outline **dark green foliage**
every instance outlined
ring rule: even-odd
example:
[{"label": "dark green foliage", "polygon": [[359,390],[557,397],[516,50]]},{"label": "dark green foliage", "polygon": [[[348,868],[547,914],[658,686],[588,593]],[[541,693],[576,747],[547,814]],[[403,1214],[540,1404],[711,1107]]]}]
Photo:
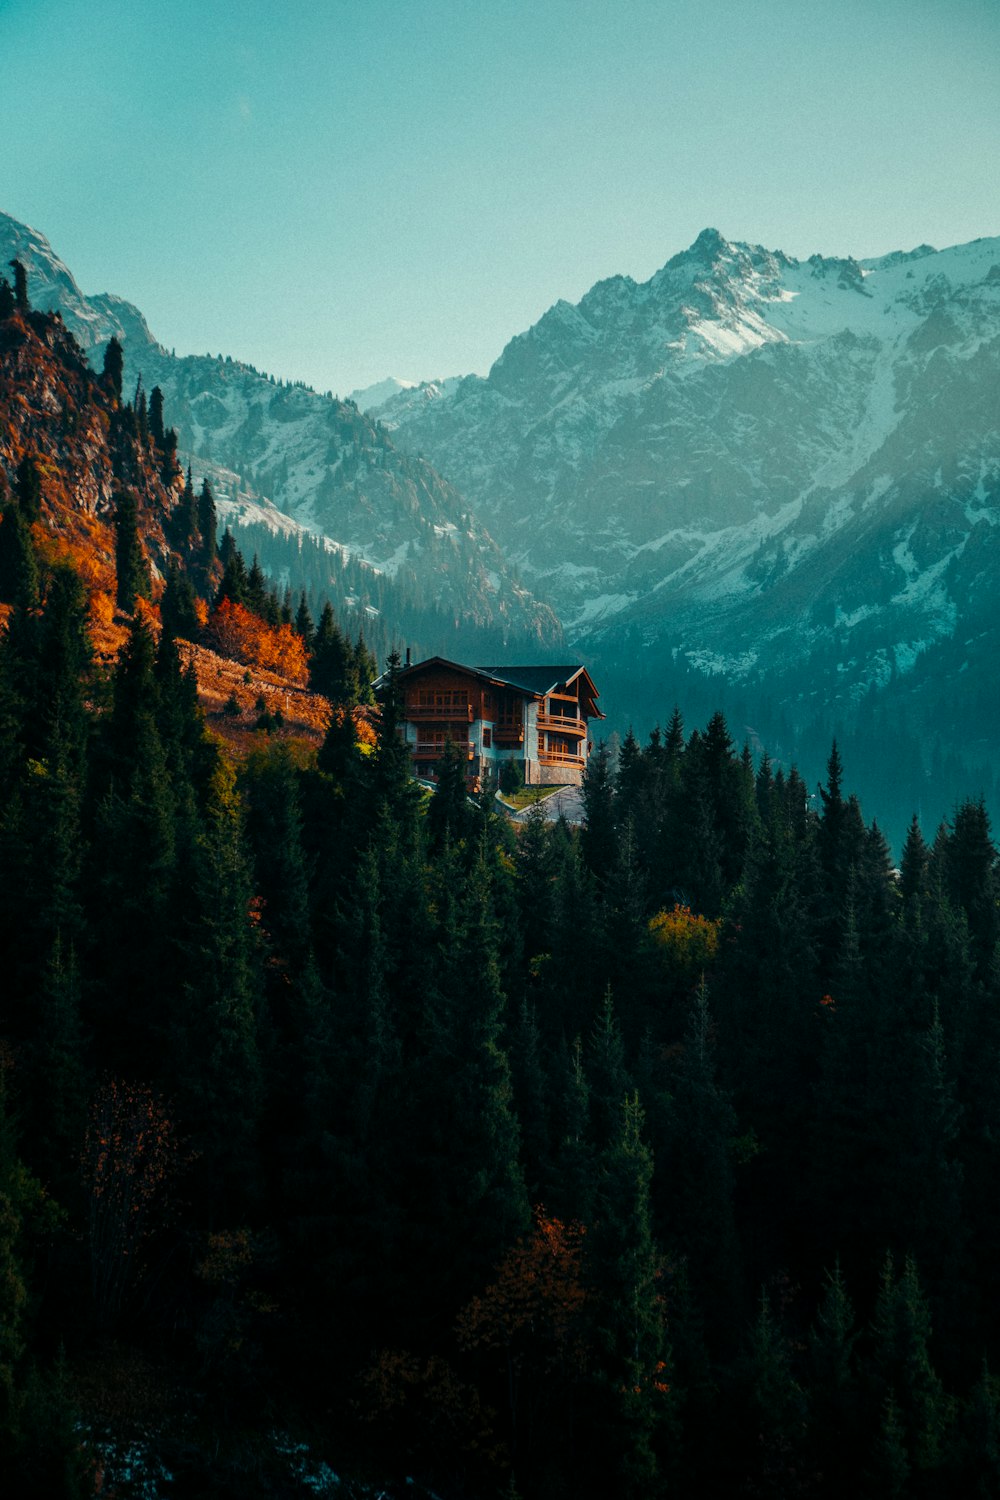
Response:
[{"label": "dark green foliage", "polygon": [[[215,608],[225,599],[229,599],[233,603],[248,606],[248,587],[246,569],[242,555],[233,544],[228,546],[224,545],[220,555],[223,563],[223,571],[214,600]],[[232,543],[231,535],[227,530],[225,537]]]},{"label": "dark green foliage", "polygon": [[122,491],[117,498],[115,516],[116,548],[115,554],[116,570],[116,603],[118,608],[128,613],[133,613],[137,597],[150,597],[150,584],[148,568],[139,537],[135,496],[129,491]]},{"label": "dark green foliage", "polygon": [[[0,1146],[0,1446],[11,1493],[76,1493],[79,1446],[60,1340],[75,1372],[92,1368],[94,1328],[114,1329],[116,1349],[155,1350],[207,1438],[303,1421],[333,1457],[371,1443],[380,1483],[408,1473],[446,1493],[703,1495],[987,1497],[1000,1481],[995,1268],[1000,1258],[1000,980],[995,849],[982,805],[962,804],[930,848],[914,825],[897,876],[878,826],[866,827],[835,752],[817,805],[796,772],[739,753],[720,714],[686,738],[681,723],[594,757],[585,792],[590,826],[500,821],[491,796],[469,799],[463,753],[446,751],[433,798],[416,788],[401,729],[399,656],[390,657],[373,753],[356,741],[371,652],[327,610],[275,593],[264,558],[248,570],[228,533],[216,569],[205,544],[216,525],[183,493],[184,539],[167,571],[158,641],[139,612],[114,666],[93,663],[81,582],[36,553],[19,483],[0,524],[0,575],[12,606],[0,644],[0,1077],[6,1091]],[[335,706],[321,749],[264,735],[237,761],[208,736],[174,641],[196,629],[193,591],[216,591],[296,627]],[[150,1186],[135,1216],[96,1193],[95,1125],[134,1142],[143,1120],[157,1127],[132,1164],[116,1138],[115,1182]],[[145,580],[136,502],[124,488],[118,514],[121,605],[131,611]],[[181,1431],[150,1405],[142,1424],[167,1445]],[[577,1220],[578,1261],[545,1259]]]},{"label": "dark green foliage", "polygon": [[180,473],[180,466],[177,458],[178,436],[175,429],[170,428],[163,435],[160,475],[162,482],[167,486],[173,486],[174,482]]},{"label": "dark green foliage", "polygon": [[28,313],[30,306],[28,292],[27,274],[23,263],[18,259],[13,259],[9,264],[14,273],[13,293],[15,306],[20,313]]},{"label": "dark green foliage", "polygon": [[361,691],[362,671],[368,672],[367,653],[360,642],[360,664],[359,652],[341,630],[337,623],[331,606],[327,603],[324,607],[313,638],[310,655],[310,688],[323,694],[333,702],[350,706],[358,703]]},{"label": "dark green foliage", "polygon": [[30,455],[26,455],[18,466],[16,474],[15,491],[21,515],[28,524],[39,519],[41,512],[42,491],[41,479],[36,460]]},{"label": "dark green foliage", "polygon": [[165,441],[163,392],[159,386],[155,386],[150,393],[148,409],[148,422],[150,437],[156,449],[162,453]]},{"label": "dark green foliage", "polygon": [[124,364],[124,356],[122,346],[116,335],[111,337],[105,350],[103,364],[103,371],[104,379],[113,397],[120,402],[122,397],[122,387]]},{"label": "dark green foliage", "polygon": [[20,505],[9,501],[0,520],[0,602],[13,604],[27,610],[35,605],[38,594],[38,570],[29,526]]},{"label": "dark green foliage", "polygon": [[470,803],[467,778],[468,760],[465,751],[448,738],[438,764],[437,787],[427,811],[427,826],[432,849],[440,852],[448,844],[457,845],[467,840],[473,825],[473,809]]},{"label": "dark green foliage", "polygon": [[174,637],[181,637],[192,641],[197,639],[200,629],[195,603],[195,595],[188,573],[183,573],[172,563],[168,570],[165,590],[160,602],[161,618],[164,630]]},{"label": "dark green foliage", "polygon": [[172,519],[173,537],[177,546],[182,549],[189,549],[199,534],[199,508],[194,491],[191,470],[189,465],[183,489]]}]

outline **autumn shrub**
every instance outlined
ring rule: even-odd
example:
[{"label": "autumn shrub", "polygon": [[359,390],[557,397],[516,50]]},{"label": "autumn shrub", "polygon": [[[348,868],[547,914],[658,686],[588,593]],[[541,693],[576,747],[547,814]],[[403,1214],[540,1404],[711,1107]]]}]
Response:
[{"label": "autumn shrub", "polygon": [[718,950],[721,919],[712,920],[693,912],[689,906],[677,904],[672,909],[659,911],[649,922],[649,932],[655,947],[660,954],[671,979],[682,984],[695,982],[711,964]]},{"label": "autumn shrub", "polygon": [[303,686],[308,681],[308,663],[302,639],[295,635],[290,625],[271,626],[240,604],[224,597],[210,616],[206,630],[206,643],[220,654],[247,665],[270,671]]}]

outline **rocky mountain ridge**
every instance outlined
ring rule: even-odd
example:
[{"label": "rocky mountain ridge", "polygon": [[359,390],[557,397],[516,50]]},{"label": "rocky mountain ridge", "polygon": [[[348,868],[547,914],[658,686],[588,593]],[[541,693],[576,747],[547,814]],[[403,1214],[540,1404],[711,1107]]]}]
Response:
[{"label": "rocky mountain ridge", "polygon": [[471,498],[532,585],[552,599],[574,639],[598,650],[626,636],[679,653],[694,665],[735,678],[803,662],[814,648],[841,642],[845,671],[860,692],[909,668],[930,643],[952,636],[993,560],[993,530],[1000,517],[1000,239],[984,240],[938,252],[928,245],[868,261],[814,256],[804,262],[707,231],[644,284],[619,276],[598,283],[576,306],[559,301],[531,329],[511,340],[486,378],[467,377],[448,393],[429,385],[397,393],[376,411],[400,444],[423,452]]},{"label": "rocky mountain ridge", "polygon": [[42,235],[0,213],[0,261],[20,257],[28,272],[33,306],[57,311],[99,368],[102,350],[113,334],[124,343],[126,384],[131,390],[141,374],[146,390],[159,384],[182,448],[238,473],[244,491],[271,500],[303,528],[337,543],[346,553],[399,580],[402,585],[459,622],[503,630],[524,649],[533,640],[541,649],[561,638],[552,610],[536,601],[512,573],[496,543],[471,514],[466,500],[424,460],[400,453],[383,427],[353,406],[299,385],[281,383],[232,358],[174,355],[156,341],[138,308],[113,295],[85,296]]}]

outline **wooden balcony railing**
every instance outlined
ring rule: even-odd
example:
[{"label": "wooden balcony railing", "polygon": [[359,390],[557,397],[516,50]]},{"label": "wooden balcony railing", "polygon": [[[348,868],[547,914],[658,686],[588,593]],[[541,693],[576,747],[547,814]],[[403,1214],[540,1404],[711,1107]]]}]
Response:
[{"label": "wooden balcony railing", "polygon": [[[445,751],[445,742],[422,742],[418,741],[412,748],[412,756],[416,759],[441,758]],[[461,755],[465,754],[470,761],[474,758],[474,746],[470,743],[451,741]]]},{"label": "wooden balcony railing", "polygon": [[540,750],[538,756],[539,764],[568,765],[582,768],[585,764],[585,756],[571,752],[554,750]]},{"label": "wooden balcony railing", "polygon": [[494,744],[501,747],[517,746],[524,743],[524,728],[522,723],[514,725],[494,725],[493,734]]},{"label": "wooden balcony railing", "polygon": [[425,705],[406,705],[403,716],[410,721],[427,721],[469,723],[474,721],[473,704],[455,705],[449,707]]},{"label": "wooden balcony railing", "polygon": [[587,732],[586,721],[580,718],[570,717],[563,717],[559,715],[546,713],[540,711],[537,716],[537,722],[539,730],[550,730],[577,736],[584,737]]}]

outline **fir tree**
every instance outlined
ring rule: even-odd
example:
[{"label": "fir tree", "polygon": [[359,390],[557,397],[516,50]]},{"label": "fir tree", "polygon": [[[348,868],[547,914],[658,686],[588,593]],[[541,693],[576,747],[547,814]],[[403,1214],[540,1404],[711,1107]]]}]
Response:
[{"label": "fir tree", "polygon": [[103,367],[103,374],[104,380],[110,392],[117,402],[121,402],[122,394],[124,363],[122,344],[114,334],[105,348]]},{"label": "fir tree", "polygon": [[15,491],[20,512],[26,522],[31,523],[38,520],[41,514],[42,491],[41,478],[36,460],[32,455],[26,454],[17,467]]},{"label": "fir tree", "polygon": [[19,259],[15,258],[8,263],[14,273],[14,300],[16,308],[20,313],[25,314],[30,310],[28,291],[27,273],[24,265]]},{"label": "fir tree", "polygon": [[148,418],[149,430],[152,441],[158,451],[162,454],[165,446],[164,413],[164,401],[162,389],[158,386],[154,386],[149,396]]},{"label": "fir tree", "polygon": [[129,491],[121,491],[117,497],[115,515],[116,545],[116,603],[118,608],[129,614],[134,612],[137,599],[150,597],[150,581],[146,562],[138,532],[138,515],[135,495]]}]

